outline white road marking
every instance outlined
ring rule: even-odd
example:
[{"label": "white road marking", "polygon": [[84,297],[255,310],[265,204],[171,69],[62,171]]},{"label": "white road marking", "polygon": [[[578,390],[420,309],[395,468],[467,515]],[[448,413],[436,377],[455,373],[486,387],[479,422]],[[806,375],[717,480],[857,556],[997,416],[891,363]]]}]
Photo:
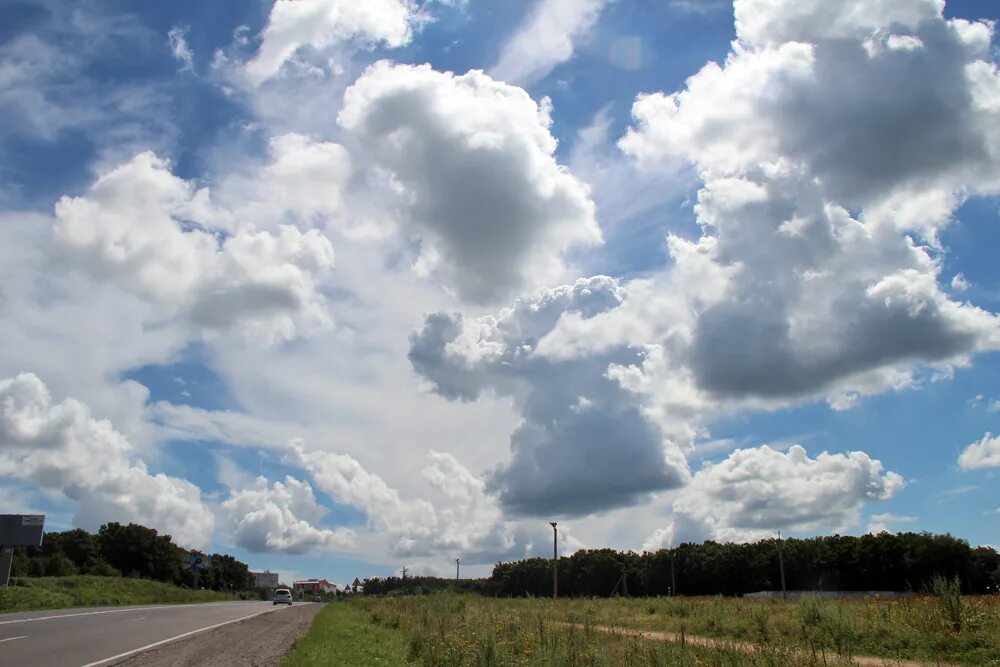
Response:
[{"label": "white road marking", "polygon": [[[194,605],[181,605],[161,605],[146,607],[128,607],[124,608],[98,611],[81,612],[40,617],[0,621],[0,625],[34,622],[81,616],[121,613],[153,610],[170,609],[180,607],[191,607]],[[233,604],[228,602],[221,603],[203,603],[212,605],[225,604]]]},{"label": "white road marking", "polygon": [[19,637],[14,637],[2,639],[0,639],[0,643],[17,640],[26,638],[29,636],[17,636]]},{"label": "white road marking", "polygon": [[131,619],[127,619],[123,622],[132,622],[144,620],[147,620],[148,617],[138,617],[140,618]]},{"label": "white road marking", "polygon": [[171,642],[224,626],[268,613],[276,612],[282,610],[276,608],[272,608],[235,619],[187,632],[140,647],[120,654],[82,665],[81,667],[96,667],[134,655]]}]

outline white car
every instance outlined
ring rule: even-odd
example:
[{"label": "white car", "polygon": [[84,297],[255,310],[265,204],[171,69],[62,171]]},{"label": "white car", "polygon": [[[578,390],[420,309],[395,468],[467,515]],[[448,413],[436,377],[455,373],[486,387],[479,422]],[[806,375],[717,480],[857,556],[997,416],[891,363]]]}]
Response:
[{"label": "white car", "polygon": [[293,599],[291,592],[287,589],[281,588],[283,589],[276,589],[272,599],[273,605],[284,604],[292,605]]}]

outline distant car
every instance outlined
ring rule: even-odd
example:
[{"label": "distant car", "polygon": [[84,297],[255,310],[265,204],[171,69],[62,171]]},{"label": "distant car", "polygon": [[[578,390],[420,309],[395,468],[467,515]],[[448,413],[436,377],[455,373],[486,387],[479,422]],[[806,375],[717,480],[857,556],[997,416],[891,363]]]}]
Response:
[{"label": "distant car", "polygon": [[276,589],[272,599],[273,605],[284,604],[292,605],[293,599],[291,592],[287,589]]}]

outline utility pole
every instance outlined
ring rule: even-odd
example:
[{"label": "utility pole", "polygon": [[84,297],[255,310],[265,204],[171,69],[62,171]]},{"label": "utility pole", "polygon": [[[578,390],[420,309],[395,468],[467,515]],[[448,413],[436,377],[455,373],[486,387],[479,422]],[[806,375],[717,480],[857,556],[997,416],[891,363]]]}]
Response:
[{"label": "utility pole", "polygon": [[406,577],[407,569],[404,565],[402,568],[402,578],[405,579]]},{"label": "utility pole", "polygon": [[676,553],[676,549],[671,549],[670,552],[671,578],[671,584],[670,595],[671,597],[676,595],[676,590],[675,569],[674,562]]},{"label": "utility pole", "polygon": [[458,581],[460,577],[459,575],[460,569],[460,560],[461,559],[457,558],[455,559],[456,565],[456,581]]},{"label": "utility pole", "polygon": [[778,530],[778,542],[777,540],[780,572],[783,600],[787,600],[787,593],[786,586],[782,544],[780,532]]},{"label": "utility pole", "polygon": [[553,596],[555,600],[558,596],[558,560],[557,537],[557,522],[549,522],[553,529]]}]

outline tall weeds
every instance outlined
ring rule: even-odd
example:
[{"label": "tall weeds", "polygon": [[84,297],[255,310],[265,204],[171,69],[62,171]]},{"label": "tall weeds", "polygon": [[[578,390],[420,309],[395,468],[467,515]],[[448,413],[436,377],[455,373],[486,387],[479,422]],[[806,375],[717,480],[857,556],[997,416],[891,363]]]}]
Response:
[{"label": "tall weeds", "polygon": [[955,633],[962,633],[964,612],[961,594],[961,582],[957,574],[952,580],[940,575],[933,577],[931,585],[931,590],[938,600],[943,615]]}]

